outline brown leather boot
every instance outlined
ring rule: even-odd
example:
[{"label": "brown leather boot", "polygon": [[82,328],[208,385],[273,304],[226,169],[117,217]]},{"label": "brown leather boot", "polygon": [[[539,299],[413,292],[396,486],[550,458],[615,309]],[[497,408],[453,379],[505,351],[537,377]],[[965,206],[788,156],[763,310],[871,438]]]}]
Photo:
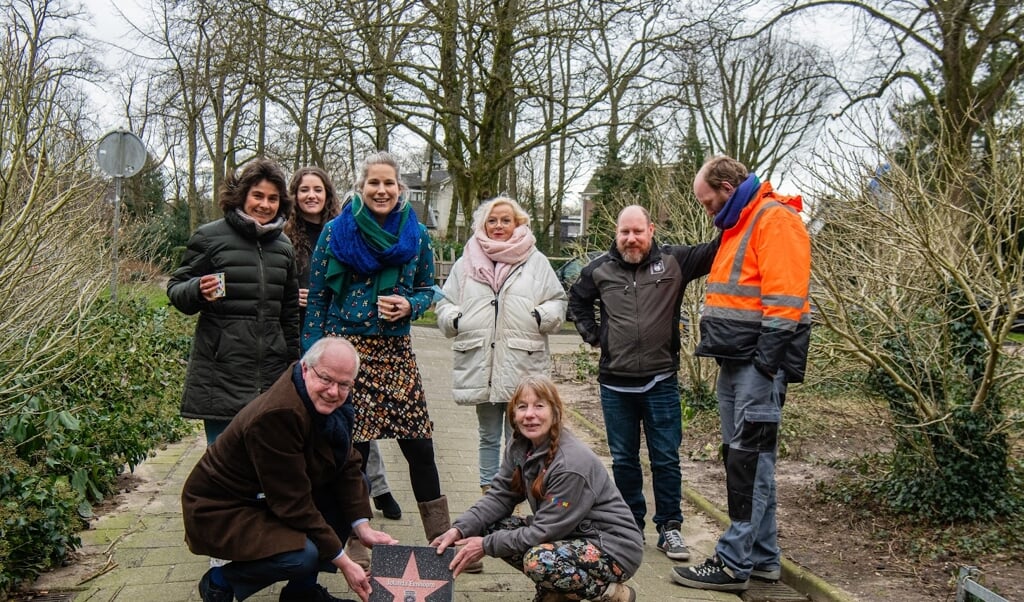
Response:
[{"label": "brown leather boot", "polygon": [[349,538],[345,550],[345,554],[352,560],[366,571],[370,569],[371,560],[370,555],[370,550],[362,544],[358,537],[354,536]]},{"label": "brown leather boot", "polygon": [[636,602],[636,593],[632,588],[624,583],[611,583],[602,596],[598,598],[598,602]]},{"label": "brown leather boot", "polygon": [[[446,496],[442,496],[432,501],[417,503],[428,544],[434,539],[451,528],[450,516]],[[483,571],[482,561],[477,561],[467,566],[464,571],[470,573],[478,573]]]}]

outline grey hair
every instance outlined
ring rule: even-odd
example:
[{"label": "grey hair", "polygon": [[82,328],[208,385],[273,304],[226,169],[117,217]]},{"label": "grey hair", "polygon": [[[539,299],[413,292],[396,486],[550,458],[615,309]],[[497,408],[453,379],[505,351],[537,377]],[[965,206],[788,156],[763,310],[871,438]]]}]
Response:
[{"label": "grey hair", "polygon": [[355,374],[358,374],[360,363],[359,355],[354,346],[345,338],[334,336],[325,336],[317,341],[306,351],[301,360],[303,365],[310,367],[315,367],[319,365],[323,355],[327,351],[329,346],[335,345],[339,345],[350,353],[355,359]]},{"label": "grey hair", "polygon": [[530,224],[530,216],[515,200],[507,196],[499,196],[488,200],[480,205],[474,210],[472,220],[472,228],[473,232],[483,232],[485,223],[494,207],[500,205],[507,205],[511,207],[515,216],[517,226]]}]

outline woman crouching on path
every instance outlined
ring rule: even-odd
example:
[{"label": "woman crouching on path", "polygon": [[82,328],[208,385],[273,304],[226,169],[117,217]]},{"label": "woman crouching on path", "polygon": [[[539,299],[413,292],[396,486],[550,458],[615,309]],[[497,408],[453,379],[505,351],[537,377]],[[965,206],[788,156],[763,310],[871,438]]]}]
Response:
[{"label": "woman crouching on path", "polygon": [[[638,571],[643,555],[642,534],[599,457],[562,426],[564,407],[553,381],[543,376],[525,376],[508,404],[508,419],[514,426],[513,438],[507,449],[499,472],[484,496],[452,523],[453,527],[432,541],[439,554],[452,545],[461,545],[450,566],[456,576],[485,555],[501,558],[531,578],[536,585],[535,602],[552,602],[587,599],[602,602],[635,602],[635,591],[624,583]],[[526,517],[512,515],[516,505],[526,499],[534,515]]]}]

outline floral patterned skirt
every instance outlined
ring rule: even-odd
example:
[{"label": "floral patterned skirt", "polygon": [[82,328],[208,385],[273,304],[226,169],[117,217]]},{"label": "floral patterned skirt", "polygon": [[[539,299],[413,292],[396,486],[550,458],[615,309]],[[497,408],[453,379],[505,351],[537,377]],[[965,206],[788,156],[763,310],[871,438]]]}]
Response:
[{"label": "floral patterned skirt", "polygon": [[360,355],[360,368],[351,396],[355,411],[355,420],[353,440],[358,442],[380,439],[429,439],[432,435],[432,423],[429,417],[420,374],[412,348],[410,335],[398,336],[347,336]]},{"label": "floral patterned skirt", "polygon": [[[538,545],[530,548],[522,555],[516,554],[502,559],[507,563],[531,578],[535,584],[536,590],[534,602],[541,602],[552,592],[562,595],[571,600],[587,600],[600,598],[612,582],[623,582],[628,580],[622,568],[608,555],[591,543],[583,539],[566,539]],[[510,516],[496,522],[485,529],[485,535],[502,530],[516,530],[527,526],[530,519],[519,516]]]}]

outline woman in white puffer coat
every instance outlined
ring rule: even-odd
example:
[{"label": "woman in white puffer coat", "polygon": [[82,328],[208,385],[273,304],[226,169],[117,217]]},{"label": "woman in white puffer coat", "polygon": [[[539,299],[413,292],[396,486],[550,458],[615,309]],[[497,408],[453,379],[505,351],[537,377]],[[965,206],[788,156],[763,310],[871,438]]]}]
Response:
[{"label": "woman in white puffer coat", "polygon": [[473,214],[473,233],[466,245],[462,256],[454,265],[443,287],[444,296],[435,307],[439,329],[448,338],[454,337],[453,399],[458,405],[476,405],[480,434],[479,457],[481,489],[485,492],[499,469],[503,434],[507,444],[513,432],[506,418],[506,406],[523,376],[529,374],[550,374],[548,334],[558,331],[565,316],[567,297],[546,256],[538,250],[529,225],[530,217],[514,199],[499,196],[482,204]]}]

